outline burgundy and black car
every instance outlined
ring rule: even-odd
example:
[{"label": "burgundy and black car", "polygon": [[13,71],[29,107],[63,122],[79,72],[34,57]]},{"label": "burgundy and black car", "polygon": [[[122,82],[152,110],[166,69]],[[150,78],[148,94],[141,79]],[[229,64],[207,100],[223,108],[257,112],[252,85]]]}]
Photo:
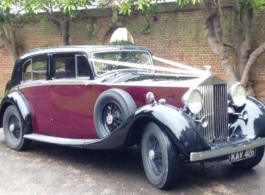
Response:
[{"label": "burgundy and black car", "polygon": [[175,185],[181,174],[181,162],[200,162],[229,160],[236,168],[249,169],[257,165],[263,159],[265,140],[265,109],[264,104],[252,97],[246,95],[245,88],[238,83],[228,89],[225,81],[212,75],[209,70],[201,70],[154,56],[149,50],[143,47],[131,46],[66,46],[35,49],[23,54],[15,64],[11,79],[8,83],[6,89],[6,94],[1,103],[0,118],[0,127],[3,127],[6,143],[10,148],[18,151],[27,149],[32,141],[38,141],[88,149],[124,149],[136,145],[140,147],[144,169],[148,179],[153,186],[162,189]]}]

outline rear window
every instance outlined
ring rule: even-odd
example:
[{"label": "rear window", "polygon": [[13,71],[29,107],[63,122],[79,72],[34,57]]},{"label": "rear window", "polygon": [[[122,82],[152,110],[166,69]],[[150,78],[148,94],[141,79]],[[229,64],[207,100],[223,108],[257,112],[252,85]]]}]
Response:
[{"label": "rear window", "polygon": [[46,55],[42,55],[40,56],[36,56],[29,59],[23,64],[23,74],[22,72],[23,81],[36,80],[42,80],[47,78],[47,57]]}]

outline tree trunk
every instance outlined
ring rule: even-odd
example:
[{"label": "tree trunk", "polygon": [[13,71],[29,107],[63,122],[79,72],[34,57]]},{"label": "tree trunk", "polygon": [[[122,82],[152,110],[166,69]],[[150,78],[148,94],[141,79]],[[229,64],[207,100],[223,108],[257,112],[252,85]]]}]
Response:
[{"label": "tree trunk", "polygon": [[9,29],[9,33],[8,35],[11,45],[11,51],[12,55],[11,56],[12,61],[14,62],[18,59],[19,55],[18,42],[17,43],[16,32],[16,28],[9,23],[7,23],[7,28]]},{"label": "tree trunk", "polygon": [[205,2],[203,14],[204,12],[205,14],[205,23],[204,27],[205,35],[208,41],[213,52],[218,56],[225,71],[228,79],[228,85],[230,86],[237,82],[238,80],[233,67],[229,59],[229,57],[226,49],[223,42],[221,23],[220,19],[221,17],[220,12],[220,8],[217,1],[217,5],[213,0],[208,0]]},{"label": "tree trunk", "polygon": [[69,42],[70,36],[70,31],[69,33],[70,25],[71,18],[69,13],[66,13],[60,12],[61,15],[60,16],[56,14],[56,16],[53,12],[52,9],[46,8],[46,11],[50,20],[57,26],[60,33],[61,39],[62,46],[63,45],[70,45],[70,40]]},{"label": "tree trunk", "polygon": [[[250,43],[251,37],[251,29],[253,14],[253,10],[249,8],[245,7],[240,10],[235,12],[235,24],[234,26],[236,27],[235,32],[236,32],[235,37],[235,42],[238,60],[237,71],[238,78],[240,78],[241,79],[246,66],[247,62],[248,61],[251,49]],[[246,9],[246,11],[244,10],[242,9]]]},{"label": "tree trunk", "polygon": [[70,45],[70,40],[69,42],[70,36],[69,30],[70,28],[70,18],[69,14],[66,14],[62,17],[64,18],[60,20],[60,25],[61,35],[62,45]]},{"label": "tree trunk", "polygon": [[17,45],[16,31],[15,27],[10,23],[3,23],[5,24],[0,24],[0,39],[3,43],[6,48],[7,49],[11,59],[12,64],[14,64],[16,61],[19,55],[18,44]]},{"label": "tree trunk", "polygon": [[[220,4],[220,0],[205,0],[204,6],[202,7],[205,18],[205,23],[204,28],[205,34],[212,50],[219,58],[228,78],[228,85],[230,86],[234,84],[235,82],[240,81],[242,85],[246,88],[249,95],[255,95],[252,84],[249,80],[249,72],[251,67],[257,60],[259,56],[265,53],[265,43],[259,46],[255,51],[251,53],[251,31],[253,15],[253,8],[249,7],[249,4],[243,4],[239,6],[237,1],[233,1],[234,3],[235,16],[234,25],[235,30],[234,39],[235,41],[233,45],[224,44],[222,38],[221,17],[220,10],[221,6]],[[237,60],[236,67],[234,68],[231,63],[228,57],[228,53],[224,47],[230,47],[235,51]]]}]

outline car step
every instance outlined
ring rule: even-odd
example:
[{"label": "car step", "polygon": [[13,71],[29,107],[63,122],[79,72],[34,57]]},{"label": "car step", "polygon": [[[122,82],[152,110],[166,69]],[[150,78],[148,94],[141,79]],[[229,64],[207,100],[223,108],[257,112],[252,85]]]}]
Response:
[{"label": "car step", "polygon": [[24,138],[32,140],[39,141],[43,142],[56,144],[61,145],[73,146],[82,147],[85,145],[97,142],[99,140],[97,139],[79,139],[63,138],[50,136],[38,134],[32,133],[34,134],[27,134],[23,136]]}]

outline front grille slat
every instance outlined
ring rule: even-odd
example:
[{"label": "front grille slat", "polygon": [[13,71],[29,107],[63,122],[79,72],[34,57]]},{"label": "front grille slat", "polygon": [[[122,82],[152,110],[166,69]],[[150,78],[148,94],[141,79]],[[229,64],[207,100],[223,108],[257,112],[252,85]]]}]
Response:
[{"label": "front grille slat", "polygon": [[[213,86],[208,86],[211,88],[208,98],[208,102],[210,107],[208,107],[208,118],[210,118],[211,122],[211,124],[210,129],[214,129],[214,118],[210,117],[211,116],[213,112],[212,107],[213,109],[213,99],[214,97],[212,96],[213,92]],[[213,139],[212,138],[214,135],[214,131],[211,130],[210,133],[211,131],[211,137],[209,137],[209,139]],[[207,91],[206,92],[207,94]]]},{"label": "front grille slat", "polygon": [[203,107],[201,111],[199,113],[199,117],[207,117],[209,122],[208,126],[205,128],[201,127],[201,131],[204,137],[207,141],[210,141],[214,139],[220,139],[225,138],[229,136],[228,127],[228,123],[227,102],[227,85],[225,84],[216,84],[214,85],[204,85],[199,87],[199,88],[203,95]]}]

